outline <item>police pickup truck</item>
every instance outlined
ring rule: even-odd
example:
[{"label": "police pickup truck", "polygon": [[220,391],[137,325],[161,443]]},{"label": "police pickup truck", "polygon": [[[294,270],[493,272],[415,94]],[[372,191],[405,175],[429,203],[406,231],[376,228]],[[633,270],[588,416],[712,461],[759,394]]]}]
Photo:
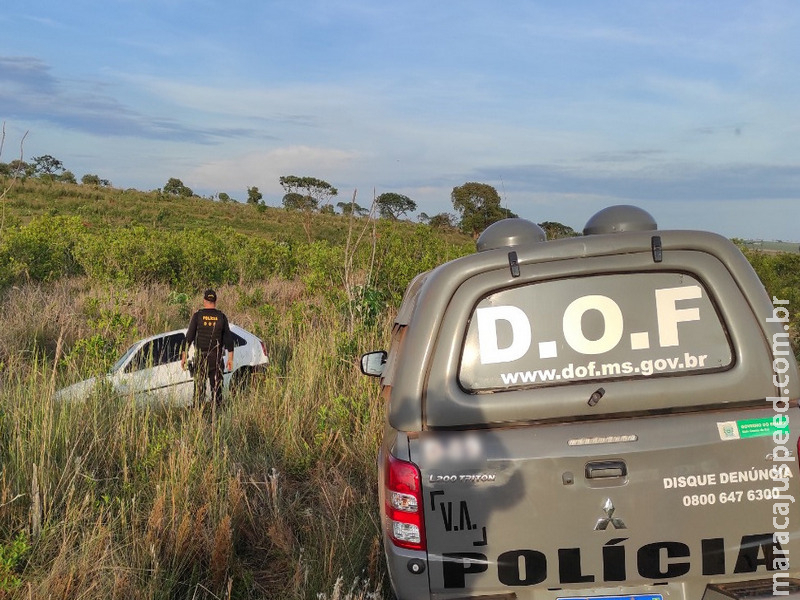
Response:
[{"label": "police pickup truck", "polygon": [[800,498],[798,452],[800,378],[788,337],[789,306],[780,298],[770,298],[746,260],[731,241],[709,232],[658,230],[651,214],[632,206],[612,206],[592,216],[580,237],[547,241],[543,230],[529,220],[507,219],[489,226],[477,241],[477,252],[417,276],[408,287],[396,319],[390,349],[364,354],[360,365],[365,374],[379,376],[386,405],[385,432],[379,458],[381,513],[389,577],[399,599],[698,600],[800,596]]}]

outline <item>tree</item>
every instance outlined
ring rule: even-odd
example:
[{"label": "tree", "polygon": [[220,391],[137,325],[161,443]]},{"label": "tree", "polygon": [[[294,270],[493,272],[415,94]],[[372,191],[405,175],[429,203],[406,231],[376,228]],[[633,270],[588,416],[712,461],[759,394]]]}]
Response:
[{"label": "tree", "polygon": [[454,216],[449,213],[440,213],[428,219],[428,223],[430,227],[438,229],[444,229],[455,228],[454,221]]},{"label": "tree", "polygon": [[15,159],[8,163],[9,168],[13,177],[24,178],[32,175],[34,172],[33,166],[23,160],[19,159]]},{"label": "tree", "polygon": [[301,177],[290,175],[292,176],[281,176],[279,180],[287,195],[292,194],[299,194],[306,197],[308,201],[300,203],[303,207],[303,210],[315,209],[319,206],[328,202],[330,198],[338,194],[338,190],[326,181],[311,177]]},{"label": "tree", "polygon": [[414,212],[417,208],[417,204],[412,200],[406,196],[398,193],[389,192],[379,195],[375,200],[378,207],[381,217],[396,220],[408,212]]},{"label": "tree", "polygon": [[352,214],[356,216],[365,216],[369,212],[367,208],[361,207],[358,203],[354,202],[338,202],[336,206],[341,210],[342,214],[348,216]]},{"label": "tree", "polygon": [[32,163],[34,174],[41,175],[47,175],[51,176],[56,175],[64,171],[63,163],[59,160],[50,155],[44,155],[42,156],[32,158],[33,163]]},{"label": "tree", "polygon": [[111,187],[111,183],[109,180],[101,178],[95,174],[85,174],[81,179],[81,183],[85,185],[93,185],[105,187]]},{"label": "tree", "polygon": [[175,178],[170,178],[163,188],[163,194],[185,197],[190,197],[194,195],[192,190],[183,184],[182,180]]},{"label": "tree", "polygon": [[312,240],[311,233],[311,215],[319,206],[329,204],[329,199],[338,194],[338,190],[326,181],[311,177],[300,177],[293,175],[289,176],[281,176],[279,182],[286,192],[283,198],[283,205],[288,210],[299,210],[304,213],[303,224],[309,244]]},{"label": "tree", "polygon": [[222,202],[226,203],[231,201],[231,197],[226,193],[221,191],[218,195],[219,200]]},{"label": "tree", "polygon": [[75,177],[74,173],[68,170],[64,170],[61,174],[55,177],[60,181],[66,183],[77,184],[77,181]]},{"label": "tree", "polygon": [[580,235],[570,227],[559,222],[546,221],[538,224],[546,233],[548,239],[555,239],[569,237],[575,237]]},{"label": "tree", "polygon": [[501,206],[501,200],[498,193],[494,187],[485,183],[469,182],[453,188],[451,198],[454,208],[460,216],[459,226],[462,231],[471,235],[476,239],[484,229],[493,223],[506,218],[518,216],[509,210]]},{"label": "tree", "polygon": [[314,198],[293,192],[285,194],[282,200],[283,205],[287,210],[300,211],[312,211],[317,208],[317,204]]},{"label": "tree", "polygon": [[247,198],[247,204],[258,205],[263,198],[263,194],[259,192],[258,187],[248,187],[247,190],[248,197]]}]

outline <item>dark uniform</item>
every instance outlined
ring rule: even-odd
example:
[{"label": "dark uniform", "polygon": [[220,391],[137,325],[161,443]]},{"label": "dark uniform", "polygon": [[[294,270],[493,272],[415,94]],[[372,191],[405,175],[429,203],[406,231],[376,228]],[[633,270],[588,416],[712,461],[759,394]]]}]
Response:
[{"label": "dark uniform", "polygon": [[194,379],[195,383],[194,400],[202,406],[205,401],[206,379],[209,381],[213,399],[218,407],[222,401],[223,373],[223,349],[233,351],[233,340],[226,315],[221,311],[215,308],[203,308],[194,313],[190,321],[186,337],[187,348],[194,341],[196,349]]}]

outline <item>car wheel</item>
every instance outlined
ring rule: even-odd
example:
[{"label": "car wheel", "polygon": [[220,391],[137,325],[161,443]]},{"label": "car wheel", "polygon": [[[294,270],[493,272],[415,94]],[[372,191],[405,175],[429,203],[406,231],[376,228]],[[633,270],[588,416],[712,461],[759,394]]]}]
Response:
[{"label": "car wheel", "polygon": [[252,379],[252,370],[244,366],[233,373],[230,384],[230,390],[232,394],[238,394],[247,390],[251,383]]}]

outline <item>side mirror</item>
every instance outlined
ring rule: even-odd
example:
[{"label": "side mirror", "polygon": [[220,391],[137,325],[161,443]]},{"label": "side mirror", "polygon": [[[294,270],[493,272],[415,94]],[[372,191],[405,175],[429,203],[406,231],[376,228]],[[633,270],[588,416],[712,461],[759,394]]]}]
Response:
[{"label": "side mirror", "polygon": [[361,356],[360,367],[363,374],[370,376],[378,377],[382,375],[388,354],[386,351],[381,350],[367,353]]}]

